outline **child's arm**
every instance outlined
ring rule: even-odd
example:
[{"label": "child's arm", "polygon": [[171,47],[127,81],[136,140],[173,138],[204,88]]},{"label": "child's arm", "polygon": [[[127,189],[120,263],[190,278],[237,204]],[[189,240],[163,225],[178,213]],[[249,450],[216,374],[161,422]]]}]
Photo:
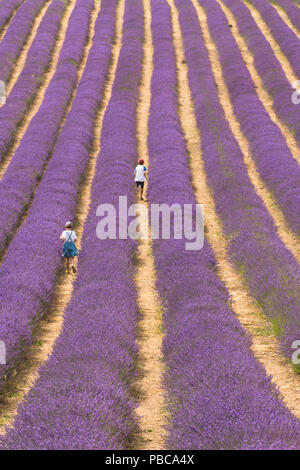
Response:
[{"label": "child's arm", "polygon": [[148,179],[148,174],[147,170],[148,169],[144,170],[144,174],[147,181]]},{"label": "child's arm", "polygon": [[63,235],[63,231],[61,235],[60,234],[60,239],[63,240],[65,240],[65,237]]}]

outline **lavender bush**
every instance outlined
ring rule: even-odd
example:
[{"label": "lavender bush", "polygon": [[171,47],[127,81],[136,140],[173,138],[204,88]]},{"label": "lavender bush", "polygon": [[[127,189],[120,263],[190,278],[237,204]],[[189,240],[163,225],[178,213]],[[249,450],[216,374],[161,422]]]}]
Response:
[{"label": "lavender bush", "polygon": [[[154,241],[154,251],[158,279],[157,286],[165,304],[164,327],[166,334],[163,346],[166,368],[165,385],[167,389],[168,409],[171,415],[167,449],[275,449],[298,448],[300,443],[300,424],[283,404],[261,365],[255,360],[250,349],[250,340],[229,307],[228,292],[215,274],[216,262],[207,240],[200,252],[186,252],[184,240]],[[154,73],[152,83],[152,100],[149,126],[150,180],[149,198],[151,203],[196,203],[191,185],[186,150],[177,112],[176,81],[176,70],[169,8],[164,0],[152,0],[154,55]],[[204,64],[205,55],[198,33],[199,26],[190,2],[179,0],[175,2],[180,10],[180,16],[189,66],[193,56],[193,82],[198,84],[203,93],[196,97],[197,104],[210,99],[211,88],[214,84],[210,78],[208,63]],[[203,112],[201,121],[206,122],[206,116]],[[200,61],[202,66],[195,76]],[[214,124],[218,128],[219,123],[217,119]]]},{"label": "lavender bush", "polygon": [[[91,11],[94,5],[94,0],[78,0],[70,18],[68,28],[55,73],[47,90],[43,101],[38,111],[31,121],[29,126],[17,150],[0,183],[0,198],[3,202],[0,217],[0,251],[4,249],[13,235],[22,215],[31,201],[35,189],[52,154],[68,104],[77,83],[77,74],[89,32],[89,24]],[[54,19],[59,23],[61,14]]]},{"label": "lavender bush", "polygon": [[[78,187],[84,173],[91,149],[93,136],[95,113],[101,101],[107,71],[111,55],[111,44],[114,28],[113,4],[109,9],[106,3],[97,21],[94,43],[90,51],[85,69],[71,110],[67,117],[65,125],[59,137],[55,151],[36,194],[26,220],[19,230],[8,250],[0,269],[6,280],[2,283],[0,317],[0,336],[7,346],[7,365],[0,368],[0,378],[20,359],[23,351],[32,340],[32,332],[34,325],[47,310],[55,283],[57,270],[61,267],[61,244],[58,239],[63,223],[75,214]],[[35,229],[43,224],[43,232]],[[76,25],[80,29],[80,23]]]},{"label": "lavender bush", "polygon": [[25,113],[35,97],[37,91],[44,77],[43,76],[51,60],[51,55],[56,42],[63,14],[65,10],[65,2],[62,0],[54,0],[48,8],[38,29],[37,33],[28,53],[24,67],[19,76],[17,81],[6,100],[6,105],[1,108],[0,113],[0,161],[5,158],[8,150],[13,141],[17,127],[23,119]]},{"label": "lavender bush", "polygon": [[[14,430],[10,430],[2,443],[2,448],[29,449],[123,449],[136,427],[133,411],[134,407],[129,391],[130,382],[134,374],[134,366],[137,349],[135,340],[137,313],[135,286],[132,278],[133,270],[132,256],[137,242],[122,240],[115,241],[109,240],[99,242],[95,232],[97,223],[96,210],[100,202],[117,204],[119,194],[128,194],[131,204],[136,200],[132,183],[132,167],[136,160],[136,123],[135,114],[142,59],[143,21],[142,3],[138,0],[126,2],[123,31],[123,40],[111,99],[104,118],[100,152],[92,185],[91,209],[85,226],[78,276],[72,299],[66,311],[63,331],[56,343],[54,351],[46,365],[41,368],[40,377],[24,403],[20,407]],[[92,60],[87,67],[93,80],[101,70]],[[101,15],[105,9],[112,16],[111,0],[104,0]],[[100,56],[109,52],[107,45],[103,44]],[[118,165],[118,180],[110,177]],[[99,44],[95,43],[93,53],[99,53]],[[106,26],[102,23],[100,32]],[[60,227],[56,224],[56,232]]]}]

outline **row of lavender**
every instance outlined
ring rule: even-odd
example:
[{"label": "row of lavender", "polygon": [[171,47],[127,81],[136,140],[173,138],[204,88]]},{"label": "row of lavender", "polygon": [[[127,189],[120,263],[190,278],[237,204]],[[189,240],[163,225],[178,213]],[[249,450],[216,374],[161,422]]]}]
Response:
[{"label": "row of lavender", "polygon": [[[120,194],[128,194],[130,204],[136,200],[132,185],[131,170],[136,158],[136,107],[142,59],[143,23],[142,3],[138,0],[126,2],[123,31],[123,43],[120,53],[111,99],[105,113],[101,139],[101,150],[97,160],[95,174],[92,185],[91,206],[85,226],[77,280],[71,302],[66,311],[63,331],[47,364],[40,369],[40,377],[24,403],[20,407],[14,430],[9,431],[2,443],[3,448],[63,449],[123,449],[137,428],[133,412],[134,408],[130,393],[130,385],[133,377],[137,347],[135,340],[137,315],[136,294],[133,279],[133,268],[132,256],[136,248],[136,242],[123,240],[99,242],[96,237],[96,209],[101,202],[117,205]],[[86,71],[90,75],[92,66],[93,72],[91,78],[97,82],[96,75],[101,72],[100,64],[89,62]],[[97,38],[92,50],[102,56],[110,52],[107,44],[98,45]],[[103,0],[100,35],[104,30],[103,11],[111,8],[111,0]],[[93,90],[94,82],[88,81],[87,95]],[[116,170],[117,161],[118,179],[110,178]],[[83,130],[86,124],[81,121],[80,125]]]},{"label": "row of lavender", "polygon": [[[0,183],[0,198],[3,202],[0,217],[0,250],[4,250],[13,236],[21,218],[28,206],[32,201],[33,194],[49,160],[51,158],[68,105],[78,81],[78,69],[83,58],[84,48],[88,37],[91,12],[94,6],[94,0],[78,0],[71,15],[67,31],[55,73],[45,94],[44,99],[37,113],[33,118]],[[58,17],[49,7],[49,13],[58,25],[60,21],[63,7],[60,6]],[[46,33],[41,30],[41,34]],[[63,5],[62,1],[58,2]]]},{"label": "row of lavender", "polygon": [[[167,399],[171,418],[169,426],[168,448],[180,449],[243,449],[298,448],[300,441],[300,424],[283,405],[261,365],[255,360],[250,350],[250,341],[228,306],[228,294],[215,273],[216,262],[207,240],[201,252],[186,252],[183,240],[153,242],[158,280],[157,286],[165,305],[164,327],[166,332],[163,348],[166,365],[165,385],[168,392]],[[151,164],[149,199],[154,203],[165,202],[169,204],[196,202],[190,182],[187,153],[177,113],[176,80],[176,66],[172,38],[172,32],[169,9],[163,0],[152,0],[153,19],[152,23],[154,47],[154,73],[152,81],[152,98],[149,126],[149,147]],[[192,6],[183,0],[177,0],[176,4],[180,11],[180,17],[191,74],[195,83],[199,83],[204,93],[196,98],[196,105],[209,99],[210,90],[214,83],[210,83],[209,77],[199,76],[198,26]],[[172,162],[172,180],[168,177],[170,162]],[[204,73],[209,67],[207,62],[200,70]],[[201,119],[206,123],[205,108]]]},{"label": "row of lavender", "polygon": [[[274,196],[292,229],[296,234],[300,234],[300,222],[297,214],[300,210],[300,169],[297,162],[293,157],[278,127],[270,118],[259,98],[249,72],[243,61],[240,51],[228,28],[226,18],[217,2],[212,2],[208,12],[212,35],[218,47],[224,78],[228,87],[233,107],[242,129],[250,144],[251,152],[261,176]],[[247,38],[248,39],[251,25],[253,29],[251,36],[255,42],[255,49],[259,51],[260,58],[258,71],[262,73],[276,104],[285,95],[281,110],[286,114],[293,113],[290,124],[294,127],[296,123],[300,122],[300,109],[291,102],[291,87],[283,77],[284,73],[269,50],[269,45],[264,51],[265,41],[261,41],[261,33],[257,34],[257,28],[248,10],[243,3],[227,0],[223,2],[229,4],[237,10],[247,13],[243,23],[248,33]],[[268,84],[268,73],[273,76],[272,81]],[[220,37],[220,31],[225,32],[225,37]],[[279,96],[276,95],[279,88],[281,88]],[[213,18],[214,9],[217,15]]]},{"label": "row of lavender", "polygon": [[23,0],[2,0],[0,11],[0,34],[3,33],[4,27],[8,24],[12,17],[15,11],[17,11],[18,7],[25,1]]},{"label": "row of lavender", "polygon": [[[3,39],[0,44],[0,62],[1,66],[0,73],[0,80],[7,82],[11,74],[15,62],[20,53],[25,42],[30,32],[34,19],[43,6],[46,0],[28,0],[19,8],[8,29]],[[14,1],[14,4],[19,3]]]},{"label": "row of lavender", "polygon": [[[0,269],[0,276],[3,281],[0,290],[1,303],[0,314],[0,338],[6,343],[8,358],[7,365],[0,368],[0,379],[22,356],[23,351],[31,342],[34,325],[41,315],[46,313],[56,279],[56,273],[61,265],[58,236],[62,221],[68,219],[75,209],[79,185],[87,163],[92,143],[93,129],[93,120],[103,92],[105,76],[110,58],[110,29],[103,29],[96,37],[102,51],[102,55],[94,50],[89,54],[87,67],[80,81],[75,99],[60,135],[54,152],[40,184],[26,219],[8,249]],[[82,41],[81,51],[87,36],[88,24],[93,1],[80,0],[69,23],[70,32],[69,49],[65,51],[62,71],[69,70],[68,58],[81,53],[76,50],[77,40]],[[60,112],[58,101],[63,98],[58,95],[55,101],[56,111],[49,105],[55,121],[55,112]],[[66,86],[68,79],[62,73],[59,80]],[[41,218],[44,226],[42,233],[35,228],[41,225]],[[42,124],[51,127],[44,118]],[[39,140],[39,150],[45,144]],[[96,65],[99,70],[93,71]],[[24,174],[28,176],[24,168]],[[76,76],[76,66],[74,70]]]},{"label": "row of lavender", "polygon": [[[13,89],[8,96],[6,101],[6,105],[1,108],[0,113],[0,162],[5,158],[14,139],[17,127],[22,121],[26,112],[30,106],[43,79],[43,76],[50,63],[52,54],[60,27],[61,22],[66,6],[64,0],[55,0],[50,4],[40,25],[34,40],[28,52],[24,66]],[[0,72],[0,79],[2,74],[2,66]]]},{"label": "row of lavender", "polygon": [[295,0],[273,0],[274,4],[275,3],[284,10],[291,22],[298,31],[300,32],[300,10],[296,5],[294,1]]},{"label": "row of lavender", "polygon": [[[300,77],[300,66],[299,62],[300,46],[299,40],[295,34],[282,19],[271,3],[266,0],[246,0],[246,3],[252,4],[260,14],[270,30],[272,35],[279,45],[282,52],[288,59],[297,77]],[[273,2],[283,6],[285,6],[292,1],[278,0]]]},{"label": "row of lavender", "polygon": [[[190,70],[189,78],[195,104],[198,125],[202,138],[202,147],[208,181],[213,191],[217,210],[223,222],[224,232],[228,239],[229,252],[231,259],[240,271],[250,291],[259,303],[271,322],[287,357],[291,358],[291,346],[293,341],[298,338],[300,329],[299,311],[300,299],[300,269],[293,257],[278,237],[272,220],[262,201],[255,192],[243,162],[243,156],[224,116],[224,112],[219,100],[199,23],[196,37],[198,37],[197,54],[189,58],[189,48],[186,52]],[[214,40],[219,48],[221,59],[229,82],[241,80],[245,88],[249,84],[243,80],[243,71],[240,72],[240,64],[230,61],[229,51],[234,48],[233,40],[226,20],[217,2],[213,1],[200,0],[207,13],[208,23]],[[204,80],[210,84],[209,92],[204,93],[200,82]],[[260,129],[260,136],[265,131]],[[248,95],[244,98],[247,102]],[[260,256],[263,250],[264,256]],[[225,59],[221,58],[224,53]]]}]

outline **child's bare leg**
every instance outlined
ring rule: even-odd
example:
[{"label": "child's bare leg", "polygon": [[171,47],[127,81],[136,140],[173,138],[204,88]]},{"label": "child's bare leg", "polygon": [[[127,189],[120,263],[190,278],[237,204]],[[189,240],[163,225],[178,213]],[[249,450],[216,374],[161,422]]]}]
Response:
[{"label": "child's bare leg", "polygon": [[76,267],[74,263],[74,258],[72,258],[72,261],[71,268],[74,274],[75,272],[76,274],[77,270]]},{"label": "child's bare leg", "polygon": [[71,272],[70,271],[70,258],[67,258],[67,273]]},{"label": "child's bare leg", "polygon": [[141,199],[143,199],[143,193],[144,189],[142,185],[141,187]]}]

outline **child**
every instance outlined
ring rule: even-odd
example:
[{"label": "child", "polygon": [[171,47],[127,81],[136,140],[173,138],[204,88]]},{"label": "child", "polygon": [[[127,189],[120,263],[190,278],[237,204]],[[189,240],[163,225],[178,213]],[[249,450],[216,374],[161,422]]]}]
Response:
[{"label": "child", "polygon": [[77,238],[75,231],[72,231],[72,224],[69,220],[69,222],[67,222],[65,226],[66,230],[62,232],[62,233],[59,239],[64,240],[63,248],[63,252],[62,257],[67,260],[66,261],[67,266],[66,271],[69,275],[70,271],[70,267],[71,267],[73,272],[76,273],[76,269],[74,265],[73,266],[73,261],[74,257],[78,255],[78,251],[76,247],[74,242],[78,239]]},{"label": "child", "polygon": [[145,166],[144,165],[144,160],[142,159],[141,158],[138,162],[138,164],[134,171],[136,185],[138,190],[140,186],[141,188],[141,200],[143,200],[144,183],[147,178],[147,170]]}]

